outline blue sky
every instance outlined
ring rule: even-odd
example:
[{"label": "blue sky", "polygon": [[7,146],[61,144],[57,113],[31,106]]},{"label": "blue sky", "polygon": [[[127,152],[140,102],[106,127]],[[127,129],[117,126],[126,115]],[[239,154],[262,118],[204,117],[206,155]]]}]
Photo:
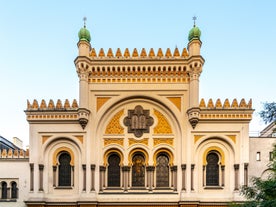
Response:
[{"label": "blue sky", "polygon": [[192,17],[197,15],[197,25],[202,31],[202,55],[206,60],[200,80],[200,98],[215,100],[219,97],[223,102],[227,97],[231,102],[235,97],[240,101],[243,97],[247,101],[252,98],[255,110],[254,117],[250,125],[250,131],[259,131],[265,126],[259,117],[258,112],[263,108],[261,103],[275,101],[276,69],[274,62],[276,55],[276,24],[275,1],[229,0],[191,1],[179,0],[163,1],[148,1],[144,0],[136,1],[123,0],[81,1],[21,1],[0,1],[0,93],[1,97],[0,108],[0,135],[9,139],[15,136],[21,138],[27,145],[29,130],[24,111],[28,100],[54,99],[68,100],[78,99],[78,80],[73,61],[77,55],[78,30],[83,26],[83,17],[87,16],[87,27],[90,31],[92,39],[91,44],[98,52],[100,48],[109,49],[128,48],[132,51],[134,47],[140,51],[144,47],[148,52],[150,48],[181,48],[186,47],[188,42],[187,38],[189,30],[193,27]]}]

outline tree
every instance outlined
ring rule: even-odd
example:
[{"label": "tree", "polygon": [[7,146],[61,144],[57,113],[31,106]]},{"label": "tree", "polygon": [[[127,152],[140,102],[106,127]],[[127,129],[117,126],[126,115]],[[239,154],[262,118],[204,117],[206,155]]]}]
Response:
[{"label": "tree", "polygon": [[276,102],[273,102],[269,103],[267,102],[263,104],[263,108],[264,108],[260,113],[261,118],[266,122],[264,123],[269,123],[273,121],[276,121]]},{"label": "tree", "polygon": [[276,144],[274,145],[273,154],[273,159],[269,165],[267,170],[269,173],[269,175],[267,179],[263,179],[260,177],[256,177],[252,178],[252,182],[251,186],[246,186],[242,187],[241,192],[241,193],[246,197],[247,201],[241,204],[235,204],[232,206],[249,207],[276,207]]}]

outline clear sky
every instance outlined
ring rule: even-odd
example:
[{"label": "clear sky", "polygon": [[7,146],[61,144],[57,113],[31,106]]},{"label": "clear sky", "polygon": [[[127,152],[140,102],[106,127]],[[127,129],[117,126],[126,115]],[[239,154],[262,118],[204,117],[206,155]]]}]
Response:
[{"label": "clear sky", "polygon": [[275,101],[276,73],[275,61],[276,57],[276,11],[276,1],[233,0],[187,1],[183,0],[157,1],[142,0],[136,1],[125,0],[77,1],[59,0],[37,1],[33,0],[25,1],[16,0],[12,1],[2,0],[0,4],[0,77],[0,135],[8,139],[19,137],[28,145],[29,130],[24,111],[27,106],[27,98],[31,101],[45,99],[47,103],[51,99],[71,100],[78,99],[78,79],[73,61],[78,54],[77,45],[79,29],[83,26],[83,17],[87,16],[87,27],[90,31],[92,39],[91,44],[98,52],[100,48],[108,49],[129,48],[131,52],[135,47],[140,51],[142,47],[148,49],[169,48],[173,49],[177,46],[180,50],[188,44],[188,33],[193,25],[192,17],[197,16],[197,26],[201,29],[202,55],[206,60],[200,80],[200,98],[215,100],[219,97],[223,102],[227,97],[231,102],[235,97],[239,101],[244,97],[247,103],[251,97],[255,111],[254,117],[250,125],[250,131],[259,131],[265,126],[259,117],[258,113],[262,108],[262,103]]}]

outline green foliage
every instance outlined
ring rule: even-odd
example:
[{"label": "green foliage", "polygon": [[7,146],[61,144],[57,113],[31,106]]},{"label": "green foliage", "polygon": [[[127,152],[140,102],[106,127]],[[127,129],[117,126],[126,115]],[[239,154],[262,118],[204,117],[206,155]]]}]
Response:
[{"label": "green foliage", "polygon": [[263,104],[263,108],[265,108],[259,113],[261,118],[263,119],[265,123],[269,123],[273,121],[276,121],[276,102],[273,102],[269,103],[267,102]]},{"label": "green foliage", "polygon": [[276,207],[276,145],[274,145],[273,154],[273,159],[269,165],[267,170],[269,174],[268,178],[267,179],[263,179],[259,177],[254,177],[252,180],[251,186],[246,186],[242,187],[241,192],[242,196],[243,194],[247,200],[247,201],[241,204],[234,204],[231,206],[244,207]]}]

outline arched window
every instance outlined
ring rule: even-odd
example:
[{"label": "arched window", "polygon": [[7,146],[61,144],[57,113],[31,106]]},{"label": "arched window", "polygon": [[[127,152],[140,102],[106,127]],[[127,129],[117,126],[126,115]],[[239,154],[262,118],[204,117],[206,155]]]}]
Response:
[{"label": "arched window", "polygon": [[217,153],[215,152],[210,152],[207,156],[206,161],[207,159],[206,172],[206,185],[209,186],[218,186],[219,184],[219,157]]},{"label": "arched window", "polygon": [[13,199],[18,197],[17,192],[18,192],[17,189],[17,183],[16,182],[12,182],[11,185],[11,198]]},{"label": "arched window", "polygon": [[114,153],[115,154],[111,154],[108,158],[108,186],[111,187],[120,187],[120,160],[121,162],[119,155]]},{"label": "arched window", "polygon": [[59,186],[71,186],[71,166],[70,164],[71,158],[68,152],[62,152],[59,157],[58,177],[58,182]]},{"label": "arched window", "polygon": [[2,192],[1,198],[3,199],[7,199],[7,183],[3,181],[1,184]]},{"label": "arched window", "polygon": [[144,187],[145,185],[145,159],[143,154],[141,153],[136,153],[132,158],[132,186],[135,187]]},{"label": "arched window", "polygon": [[157,156],[156,163],[156,186],[159,187],[169,187],[169,159],[166,153],[161,153]]}]

